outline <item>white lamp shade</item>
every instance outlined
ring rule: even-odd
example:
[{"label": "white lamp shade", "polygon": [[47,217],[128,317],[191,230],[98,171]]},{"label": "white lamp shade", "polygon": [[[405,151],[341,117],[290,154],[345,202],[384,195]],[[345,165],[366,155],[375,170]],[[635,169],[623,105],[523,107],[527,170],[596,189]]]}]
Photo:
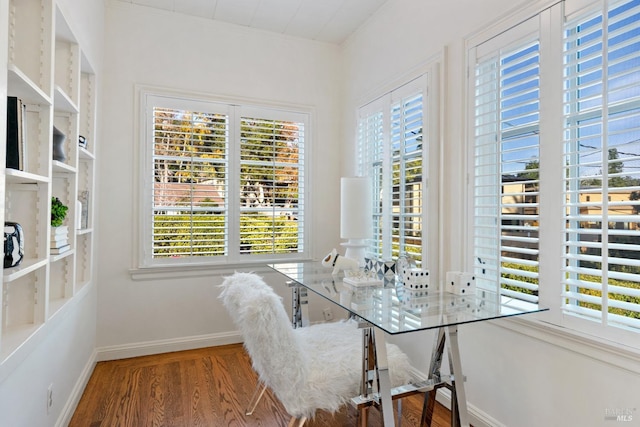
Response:
[{"label": "white lamp shade", "polygon": [[369,178],[365,177],[341,177],[341,231],[340,236],[344,239],[366,239],[371,237],[372,231],[372,206],[371,183]]}]

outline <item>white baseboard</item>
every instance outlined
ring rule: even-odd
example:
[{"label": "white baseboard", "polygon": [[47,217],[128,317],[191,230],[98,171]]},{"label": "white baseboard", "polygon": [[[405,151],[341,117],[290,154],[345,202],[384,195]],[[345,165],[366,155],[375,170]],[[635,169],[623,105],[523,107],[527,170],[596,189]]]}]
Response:
[{"label": "white baseboard", "polygon": [[72,390],[68,400],[65,404],[57,421],[54,427],[66,427],[70,422],[81,398],[85,388],[92,374],[97,362],[97,352],[94,350]]},{"label": "white baseboard", "polygon": [[171,339],[134,343],[112,346],[102,347],[97,349],[97,361],[104,361],[113,360],[179,351],[238,343],[242,343],[242,338],[239,332],[234,332],[186,337]]},{"label": "white baseboard", "polygon": [[162,340],[105,347],[95,349],[91,357],[87,362],[70,395],[54,427],[63,427],[69,424],[97,362],[171,352],[238,343],[242,342],[241,335],[237,332],[230,333],[202,335],[182,338]]},{"label": "white baseboard", "polygon": [[[507,427],[473,405],[467,403],[467,406],[470,424],[476,427]],[[436,396],[437,401],[439,402],[449,409],[451,408],[451,392],[445,388],[440,388]]]},{"label": "white baseboard", "polygon": [[[163,340],[136,343],[104,347],[96,349],[85,366],[73,389],[71,394],[54,427],[62,427],[69,424],[97,362],[157,354],[239,343],[243,342],[239,332],[231,332],[232,333],[213,334]],[[506,427],[473,405],[468,404],[468,410],[471,424],[475,427]],[[451,396],[449,390],[442,388],[437,392],[437,400],[447,408],[451,409]],[[426,379],[427,375],[412,368],[412,377]]]}]

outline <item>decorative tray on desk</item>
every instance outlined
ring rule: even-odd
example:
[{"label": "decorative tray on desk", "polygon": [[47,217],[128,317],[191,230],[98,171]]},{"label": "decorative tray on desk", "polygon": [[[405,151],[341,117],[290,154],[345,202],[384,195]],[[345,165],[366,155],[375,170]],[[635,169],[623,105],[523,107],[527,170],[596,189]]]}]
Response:
[{"label": "decorative tray on desk", "polygon": [[382,286],[384,282],[383,283],[383,279],[373,272],[369,271],[362,271],[352,272],[347,271],[343,280],[343,283],[353,286],[359,287],[360,286]]}]

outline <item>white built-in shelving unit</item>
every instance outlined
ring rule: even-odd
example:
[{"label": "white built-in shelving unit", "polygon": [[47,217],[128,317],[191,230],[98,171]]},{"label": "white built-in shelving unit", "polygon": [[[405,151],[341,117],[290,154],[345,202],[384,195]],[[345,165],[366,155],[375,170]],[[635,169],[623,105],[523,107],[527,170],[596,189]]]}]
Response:
[{"label": "white built-in shelving unit", "polygon": [[[93,278],[94,240],[93,228],[96,134],[95,130],[96,90],[94,71],[63,12],[54,0],[8,0],[7,22],[0,22],[0,31],[9,30],[0,40],[6,40],[0,48],[0,55],[6,54],[7,62],[0,61],[0,70],[6,68],[6,95],[20,98],[26,106],[24,170],[5,169],[0,181],[4,197],[3,221],[19,222],[24,231],[25,258],[18,267],[4,268],[0,301],[0,366],[22,351],[31,340],[37,340],[41,330],[87,287]],[[50,199],[56,196],[70,208],[64,224],[68,227],[69,250],[60,254],[51,254]],[[52,138],[54,126],[66,135],[64,161],[52,160]],[[88,193],[84,206],[88,213],[83,221],[75,201]],[[6,122],[6,102],[0,110],[0,120]],[[80,135],[86,138],[87,145],[84,149],[78,143]],[[0,158],[5,162],[4,147]],[[4,83],[0,76],[0,89]]]}]

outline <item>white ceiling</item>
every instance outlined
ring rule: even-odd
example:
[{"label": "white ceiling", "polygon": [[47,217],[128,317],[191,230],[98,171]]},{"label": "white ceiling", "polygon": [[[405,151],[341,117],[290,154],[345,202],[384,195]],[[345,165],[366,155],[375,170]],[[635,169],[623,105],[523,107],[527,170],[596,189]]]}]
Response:
[{"label": "white ceiling", "polygon": [[340,44],[379,8],[386,0],[117,0],[124,2],[160,9],[182,14],[191,15],[264,30],[315,40]]}]

